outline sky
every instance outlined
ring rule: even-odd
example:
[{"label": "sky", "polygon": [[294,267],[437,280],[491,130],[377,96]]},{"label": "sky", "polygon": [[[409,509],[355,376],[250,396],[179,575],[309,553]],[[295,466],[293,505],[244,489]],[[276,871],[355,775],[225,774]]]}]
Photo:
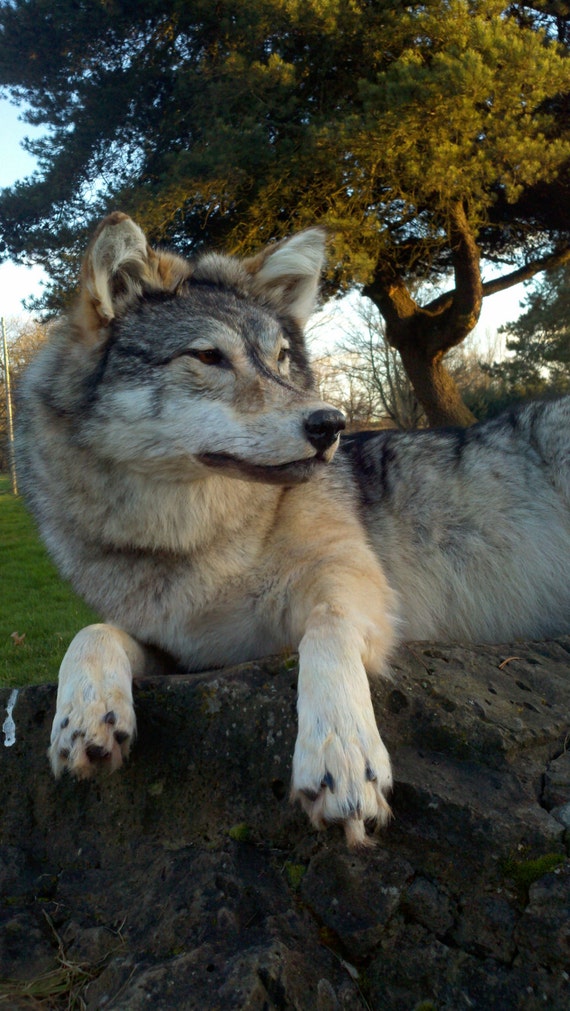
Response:
[{"label": "sky", "polygon": [[[24,137],[36,135],[41,131],[21,121],[19,110],[7,100],[0,98],[0,188],[8,186],[32,173],[35,167],[34,159],[20,146]],[[26,315],[21,300],[41,293],[41,284],[48,279],[41,266],[25,267],[8,262],[0,265],[0,316],[9,317]],[[518,317],[520,311],[519,304],[524,295],[523,285],[484,299],[482,314],[476,330],[479,341],[485,345],[502,324]],[[347,313],[352,320],[353,297],[339,302],[329,303],[318,317],[314,331],[319,344],[326,343],[330,347],[344,336],[347,325]]]},{"label": "sky", "polygon": [[[2,153],[0,160],[0,188],[8,186],[32,173],[36,162],[21,146],[22,139],[39,131],[20,121],[18,109],[5,99],[0,99],[0,149]],[[25,314],[21,300],[41,291],[41,280],[47,278],[42,268],[35,266],[30,268],[8,262],[0,264],[0,316],[11,317]]]}]

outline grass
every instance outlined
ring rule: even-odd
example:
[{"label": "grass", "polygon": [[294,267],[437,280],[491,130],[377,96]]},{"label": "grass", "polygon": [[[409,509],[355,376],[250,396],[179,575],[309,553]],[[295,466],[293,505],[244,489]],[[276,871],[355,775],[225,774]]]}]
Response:
[{"label": "grass", "polygon": [[[97,619],[96,615],[79,600],[68,585],[62,581],[41,543],[33,522],[26,510],[22,499],[11,494],[9,478],[0,475],[0,583],[2,599],[0,610],[0,686],[16,687],[32,683],[55,682],[60,662],[69,643],[79,629]],[[12,633],[24,638],[16,641]]]},{"label": "grass", "polygon": [[58,951],[54,968],[29,981],[0,979],[0,1003],[7,1011],[11,1008],[50,1011],[86,1011],[86,1004],[83,998],[85,989],[104,969],[110,957],[117,952],[124,942],[118,929],[118,946],[115,952],[111,952],[95,963],[79,962],[69,958],[50,918],[47,913],[42,911],[57,944]]}]

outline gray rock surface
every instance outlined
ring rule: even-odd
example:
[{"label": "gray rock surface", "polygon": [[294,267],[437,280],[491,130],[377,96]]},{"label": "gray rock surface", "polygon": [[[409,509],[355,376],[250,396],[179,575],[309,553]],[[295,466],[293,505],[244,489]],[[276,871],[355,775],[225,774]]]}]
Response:
[{"label": "gray rock surface", "polygon": [[[114,776],[87,783],[51,779],[45,753],[55,701],[55,686],[23,688],[14,707],[16,744],[0,749],[0,977],[18,980],[1,1005],[14,1009],[36,1006],[20,996],[24,984],[65,963],[72,977],[68,994],[52,996],[45,1007],[67,1009],[70,991],[90,1011],[223,1009],[325,1011],[423,1011],[568,1009],[570,1005],[570,881],[568,809],[570,802],[570,637],[555,642],[490,646],[404,645],[393,660],[394,679],[372,687],[379,726],[395,763],[394,819],[371,850],[350,853],[338,828],[317,834],[287,798],[295,730],[296,669],[290,657],[200,675],[146,680],[135,687],[139,732],[128,766]],[[5,710],[10,692],[1,691],[0,704]]]}]

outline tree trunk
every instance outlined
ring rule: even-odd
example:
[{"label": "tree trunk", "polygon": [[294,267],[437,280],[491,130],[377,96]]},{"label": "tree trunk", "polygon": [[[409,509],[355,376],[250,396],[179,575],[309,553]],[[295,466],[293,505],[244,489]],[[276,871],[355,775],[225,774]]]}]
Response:
[{"label": "tree trunk", "polygon": [[415,302],[402,281],[398,279],[381,280],[377,272],[374,281],[363,289],[363,294],[371,299],[380,311],[385,321],[387,342],[399,352],[404,367],[431,426],[436,427],[455,426],[466,427],[476,422],[476,418],[464,403],[457,384],[445,366],[443,345],[447,345],[446,350],[460,343],[472,328],[465,330],[465,324],[459,326],[455,332],[449,327],[450,321],[443,313],[431,314]]},{"label": "tree trunk", "polygon": [[465,404],[455,381],[443,363],[443,355],[430,356],[421,354],[421,348],[416,345],[416,348],[404,347],[400,349],[401,358],[416,394],[425,411],[431,427],[447,427],[451,426],[468,427],[477,420]]},{"label": "tree trunk", "polygon": [[372,282],[364,287],[363,293],[375,303],[385,320],[387,341],[400,353],[406,372],[432,426],[469,426],[477,420],[463,402],[459,389],[443,362],[445,353],[462,342],[479,320],[483,297],[479,250],[469,225],[463,204],[458,202],[450,208],[447,227],[455,280],[454,290],[422,307],[413,298],[399,273],[388,264],[378,263]]}]

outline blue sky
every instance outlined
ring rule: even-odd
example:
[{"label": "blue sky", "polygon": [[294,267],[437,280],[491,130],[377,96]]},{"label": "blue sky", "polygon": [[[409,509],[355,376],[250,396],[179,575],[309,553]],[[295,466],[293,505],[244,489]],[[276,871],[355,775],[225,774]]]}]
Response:
[{"label": "blue sky", "polygon": [[18,179],[33,172],[35,161],[21,146],[21,141],[26,135],[33,136],[40,133],[39,129],[22,122],[18,108],[5,98],[0,98],[0,116],[2,147],[2,157],[0,161],[0,188],[11,184]]},{"label": "blue sky", "polygon": [[[0,98],[0,140],[2,156],[0,160],[0,188],[7,186],[33,173],[35,165],[34,160],[20,145],[25,136],[33,136],[38,130],[21,121],[19,110],[7,100]],[[41,293],[41,282],[47,278],[41,267],[28,268],[9,263],[0,264],[0,315],[8,317],[26,314],[22,304],[22,299]],[[523,286],[485,299],[482,314],[477,329],[481,341],[485,342],[488,334],[494,334],[500,325],[519,316],[519,302],[524,294]],[[338,337],[338,326],[342,327],[342,304],[334,303],[334,308],[325,309],[323,316],[328,316],[332,344]]]},{"label": "blue sky", "polygon": [[[2,154],[0,161],[0,188],[6,187],[32,173],[35,166],[34,159],[21,148],[21,139],[39,132],[32,127],[20,121],[18,109],[5,99],[0,99],[0,147]],[[21,300],[39,292],[41,280],[45,278],[45,274],[41,267],[26,268],[8,262],[0,265],[0,315],[7,317],[25,314]]]}]

